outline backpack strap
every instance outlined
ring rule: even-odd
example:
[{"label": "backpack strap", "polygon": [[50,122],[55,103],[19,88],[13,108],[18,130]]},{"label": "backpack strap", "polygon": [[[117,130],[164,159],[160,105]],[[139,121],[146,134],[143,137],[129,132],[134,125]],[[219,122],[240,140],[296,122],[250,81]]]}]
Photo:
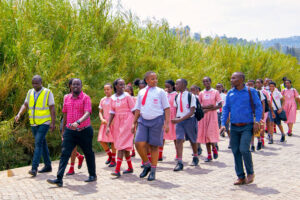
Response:
[{"label": "backpack strap", "polygon": [[191,108],[191,100],[192,96],[190,92],[188,92],[188,100],[189,108]]}]

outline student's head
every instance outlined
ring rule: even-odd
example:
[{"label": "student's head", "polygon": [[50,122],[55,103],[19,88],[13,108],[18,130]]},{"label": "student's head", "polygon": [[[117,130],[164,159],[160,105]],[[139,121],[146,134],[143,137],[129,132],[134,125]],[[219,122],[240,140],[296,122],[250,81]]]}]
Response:
[{"label": "student's head", "polygon": [[32,85],[35,90],[36,91],[37,91],[41,90],[42,86],[42,79],[40,75],[35,75],[34,77],[33,75],[32,81]]},{"label": "student's head", "polygon": [[253,80],[248,80],[247,84],[248,82],[248,87],[254,88],[255,86],[255,81]]},{"label": "student's head", "polygon": [[137,79],[134,80],[134,85],[138,87],[139,87],[140,90],[146,87],[147,84],[146,84],[144,80],[141,80],[137,78]]},{"label": "student's head", "polygon": [[255,83],[255,87],[259,90],[261,90],[263,86],[264,81],[261,79],[257,79]]},{"label": "student's head", "polygon": [[264,85],[265,87],[269,85],[270,79],[269,78],[265,78],[264,81]]},{"label": "student's head", "polygon": [[236,87],[244,84],[245,79],[245,75],[241,72],[235,72],[231,77],[231,85],[234,87]]},{"label": "student's head", "polygon": [[286,80],[284,83],[287,88],[290,89],[292,86],[292,81],[290,80]]},{"label": "student's head", "polygon": [[198,86],[194,85],[193,85],[190,87],[190,91],[195,95],[199,95],[200,89]]},{"label": "student's head", "polygon": [[222,93],[224,89],[223,85],[220,83],[219,82],[216,86],[216,90],[220,91],[218,92],[221,93]]},{"label": "student's head", "polygon": [[165,82],[165,88],[166,92],[170,93],[174,91],[175,91],[175,82],[172,80],[168,80],[166,81]]},{"label": "student's head", "polygon": [[79,95],[81,93],[82,87],[82,81],[80,79],[76,78],[74,78],[72,82],[71,90],[72,92],[73,93],[77,95]]},{"label": "student's head", "polygon": [[129,93],[131,96],[134,96],[134,91],[132,86],[130,85],[132,84],[127,84],[125,88],[125,92]]},{"label": "student's head", "polygon": [[285,85],[285,81],[288,80],[287,77],[283,77],[282,80]]},{"label": "student's head", "polygon": [[271,92],[273,92],[274,91],[276,87],[276,83],[272,81],[270,82],[269,83],[269,87]]},{"label": "student's head", "polygon": [[176,79],[175,87],[176,91],[181,92],[185,91],[187,87],[188,83],[186,79],[178,79],[177,81]]},{"label": "student's head", "polygon": [[113,86],[109,83],[108,83],[104,85],[104,92],[107,97],[110,97],[112,94]]},{"label": "student's head", "polygon": [[208,89],[211,87],[211,78],[209,77],[204,77],[203,80],[203,84],[207,90]]},{"label": "student's head", "polygon": [[146,82],[149,87],[156,87],[158,82],[157,76],[155,72],[150,71],[146,72],[146,73],[144,77],[145,82]]},{"label": "student's head", "polygon": [[74,78],[71,78],[68,83],[68,87],[71,94],[72,90],[71,88],[73,79]]},{"label": "student's head", "polygon": [[113,84],[114,92],[119,95],[123,94],[123,93],[125,89],[125,81],[123,79],[119,78],[117,79],[113,82]]}]

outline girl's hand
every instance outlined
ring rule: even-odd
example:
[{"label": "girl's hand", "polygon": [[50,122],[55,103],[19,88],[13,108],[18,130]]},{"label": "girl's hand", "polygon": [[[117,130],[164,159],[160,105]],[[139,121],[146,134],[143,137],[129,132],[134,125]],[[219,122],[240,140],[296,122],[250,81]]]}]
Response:
[{"label": "girl's hand", "polygon": [[169,131],[169,123],[165,123],[164,125],[164,129],[167,134]]},{"label": "girl's hand", "polygon": [[103,120],[101,120],[102,125],[103,124],[107,124],[107,122],[104,118]]},{"label": "girl's hand", "polygon": [[278,111],[278,115],[279,114],[281,113],[283,109],[281,107]]},{"label": "girl's hand", "polygon": [[110,127],[108,126],[107,125],[106,131],[106,135],[108,135],[110,131]]}]

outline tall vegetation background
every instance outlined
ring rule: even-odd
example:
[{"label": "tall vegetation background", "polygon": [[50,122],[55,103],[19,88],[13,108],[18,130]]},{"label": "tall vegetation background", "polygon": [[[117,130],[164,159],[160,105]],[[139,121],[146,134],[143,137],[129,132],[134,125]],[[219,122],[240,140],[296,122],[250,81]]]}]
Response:
[{"label": "tall vegetation background", "polygon": [[[31,87],[31,79],[34,74],[40,74],[43,79],[43,85],[53,91],[55,98],[57,114],[57,128],[61,119],[62,101],[64,94],[68,93],[67,84],[68,80],[73,77],[81,78],[84,84],[83,89],[92,98],[93,112],[92,120],[95,132],[94,149],[100,151],[100,146],[96,140],[100,123],[98,116],[98,102],[104,96],[102,88],[105,83],[110,82],[119,77],[124,78],[126,82],[131,82],[138,77],[142,78],[144,73],[149,70],[157,71],[159,78],[159,85],[163,87],[164,79],[176,79],[180,77],[188,79],[190,84],[197,84],[201,86],[203,76],[210,76],[215,84],[222,81],[228,89],[231,74],[236,71],[243,71],[249,79],[269,77],[279,83],[283,76],[289,77],[296,88],[300,90],[300,69],[296,59],[273,50],[264,50],[263,46],[247,45],[231,45],[217,39],[213,40],[208,44],[202,41],[195,41],[180,26],[174,35],[167,22],[150,20],[142,22],[129,12],[113,9],[111,2],[106,0],[80,1],[76,4],[72,5],[69,0],[0,0],[0,7],[0,166],[0,170],[30,164],[34,146],[34,142],[26,114],[17,125],[13,120],[24,100],[27,92]],[[47,138],[52,158],[56,159],[60,152],[61,137],[58,129],[56,132],[48,134]]]}]

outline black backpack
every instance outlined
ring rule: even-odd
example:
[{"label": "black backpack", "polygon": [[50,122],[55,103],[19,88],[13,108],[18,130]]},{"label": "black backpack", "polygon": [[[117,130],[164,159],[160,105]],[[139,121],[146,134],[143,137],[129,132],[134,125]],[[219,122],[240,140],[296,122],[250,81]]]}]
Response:
[{"label": "black backpack", "polygon": [[[263,94],[265,98],[264,102],[265,104],[265,113],[270,111],[268,103],[267,98],[265,94]],[[261,99],[261,95],[259,91],[258,90],[259,99]]]},{"label": "black backpack", "polygon": [[[195,116],[197,120],[198,121],[199,121],[204,117],[204,113],[198,98],[196,96],[196,105],[195,112]],[[188,98],[189,108],[191,105],[191,101],[192,95],[189,91],[188,94]],[[177,105],[177,100],[178,94],[175,97],[175,101]],[[178,105],[177,108],[178,110]]]}]

